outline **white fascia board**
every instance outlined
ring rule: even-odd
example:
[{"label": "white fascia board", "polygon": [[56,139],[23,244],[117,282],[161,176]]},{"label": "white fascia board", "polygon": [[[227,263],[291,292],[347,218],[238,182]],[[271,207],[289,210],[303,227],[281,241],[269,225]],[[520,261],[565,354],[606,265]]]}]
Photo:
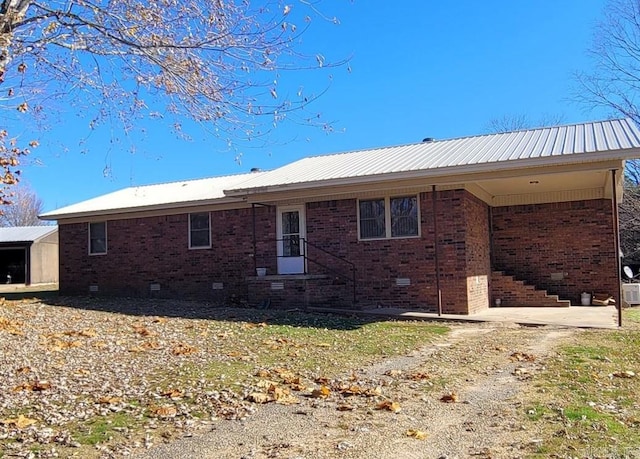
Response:
[{"label": "white fascia board", "polygon": [[245,200],[232,197],[210,200],[185,201],[181,202],[125,208],[118,208],[75,212],[71,213],[55,213],[55,211],[50,212],[37,216],[42,220],[60,220],[95,217],[106,217],[115,215],[134,214],[143,212],[169,210],[194,207],[199,207],[213,205],[236,204],[244,204]]}]

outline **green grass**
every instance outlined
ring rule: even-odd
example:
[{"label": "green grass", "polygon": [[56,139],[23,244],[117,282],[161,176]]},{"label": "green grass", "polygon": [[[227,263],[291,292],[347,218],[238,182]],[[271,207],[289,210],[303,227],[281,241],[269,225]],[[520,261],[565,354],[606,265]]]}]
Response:
[{"label": "green grass", "polygon": [[108,441],[112,437],[122,435],[118,430],[120,428],[134,429],[141,422],[128,414],[122,413],[117,413],[112,415],[92,420],[78,427],[74,438],[82,445],[89,445],[93,446]]},{"label": "green grass", "polygon": [[[636,395],[640,392],[640,328],[633,325],[635,320],[640,319],[639,311],[627,310],[624,318],[627,326],[620,330],[601,330],[585,331],[576,335],[572,343],[561,347],[558,354],[545,362],[545,370],[535,377],[535,387],[545,389],[531,396],[530,403],[535,408],[525,408],[524,417],[543,433],[544,447],[532,452],[533,457],[548,457],[548,453],[596,457],[587,451],[597,451],[607,457],[620,451],[640,452],[640,406]],[[628,378],[615,375],[625,371],[633,371],[637,376]]]}]

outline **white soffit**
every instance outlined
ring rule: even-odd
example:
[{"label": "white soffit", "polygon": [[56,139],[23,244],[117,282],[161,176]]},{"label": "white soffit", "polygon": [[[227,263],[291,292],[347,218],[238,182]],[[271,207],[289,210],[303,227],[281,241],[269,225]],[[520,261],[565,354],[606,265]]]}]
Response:
[{"label": "white soffit", "polygon": [[227,194],[232,195],[264,191],[274,191],[279,188],[294,188],[303,187],[307,184],[337,181],[342,182],[404,173],[437,172],[443,175],[457,171],[473,172],[490,169],[494,164],[496,169],[551,165],[612,159],[626,159],[640,156],[640,131],[630,119],[612,120],[526,130],[404,145],[305,158],[248,180],[235,187],[227,189]]}]

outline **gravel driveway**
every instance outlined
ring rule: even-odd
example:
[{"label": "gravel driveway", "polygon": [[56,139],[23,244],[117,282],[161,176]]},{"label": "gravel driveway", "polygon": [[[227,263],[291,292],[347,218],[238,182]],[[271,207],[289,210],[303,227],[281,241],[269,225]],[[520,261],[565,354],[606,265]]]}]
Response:
[{"label": "gravel driveway", "polygon": [[[580,331],[550,327],[524,328],[511,324],[451,324],[453,330],[441,343],[421,349],[407,356],[388,359],[374,366],[356,370],[359,379],[384,381],[385,389],[399,405],[400,411],[376,410],[366,406],[357,406],[348,411],[339,411],[343,399],[309,400],[304,404],[294,406],[264,405],[253,415],[242,421],[213,423],[208,433],[153,447],[144,458],[150,459],[225,458],[408,458],[513,458],[524,457],[533,452],[542,441],[522,424],[524,392],[531,389],[527,382],[557,342]],[[421,374],[433,376],[424,379],[410,377]]]}]

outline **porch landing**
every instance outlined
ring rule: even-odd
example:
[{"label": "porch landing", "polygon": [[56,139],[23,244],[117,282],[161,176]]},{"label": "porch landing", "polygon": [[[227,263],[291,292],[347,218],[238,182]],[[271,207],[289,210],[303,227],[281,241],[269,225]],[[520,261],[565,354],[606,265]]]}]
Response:
[{"label": "porch landing", "polygon": [[490,308],[471,315],[464,315],[444,314],[439,316],[435,313],[429,313],[393,308],[383,308],[363,310],[352,310],[321,308],[309,308],[315,311],[332,312],[341,314],[350,313],[358,315],[384,316],[394,318],[404,318],[412,320],[437,320],[475,322],[510,322],[525,325],[552,325],[566,327],[616,329],[617,325],[617,309],[612,306],[573,306],[569,307],[510,307]]}]

